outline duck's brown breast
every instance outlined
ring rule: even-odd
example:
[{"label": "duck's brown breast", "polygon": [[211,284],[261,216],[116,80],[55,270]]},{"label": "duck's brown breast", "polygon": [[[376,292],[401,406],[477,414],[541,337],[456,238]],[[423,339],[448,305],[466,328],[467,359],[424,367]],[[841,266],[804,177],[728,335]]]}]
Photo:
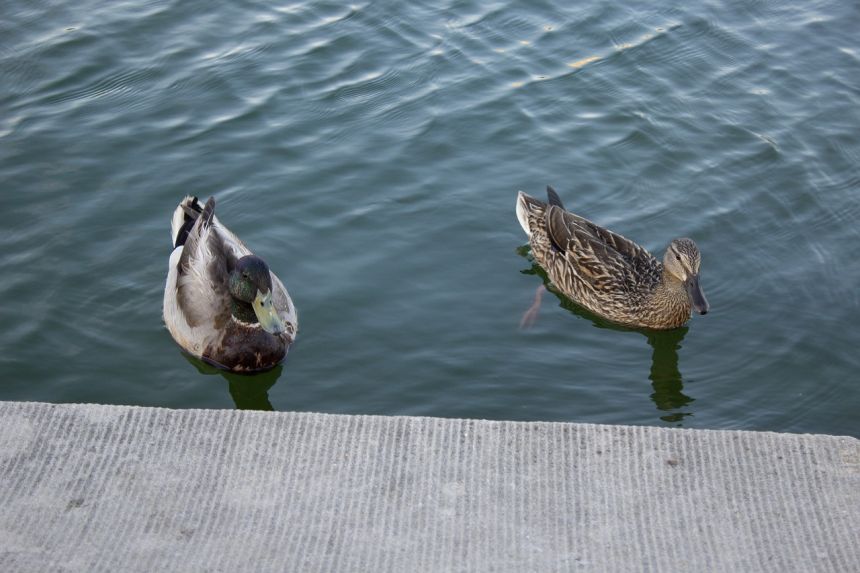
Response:
[{"label": "duck's brown breast", "polygon": [[235,320],[230,320],[225,327],[219,340],[210,344],[204,349],[203,358],[223,368],[238,372],[250,372],[271,369],[283,360],[292,341],[292,337],[286,332],[279,335],[270,334],[258,326],[246,325]]}]

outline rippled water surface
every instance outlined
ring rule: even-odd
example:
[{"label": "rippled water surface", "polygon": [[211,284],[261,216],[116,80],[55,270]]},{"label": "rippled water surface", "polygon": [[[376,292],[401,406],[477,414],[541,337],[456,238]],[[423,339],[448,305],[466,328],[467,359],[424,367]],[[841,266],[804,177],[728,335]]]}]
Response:
[{"label": "rippled water surface", "polygon": [[[187,408],[253,408],[730,428],[860,435],[860,8],[853,2],[704,2],[670,10],[661,3],[483,2],[102,2],[38,2],[11,0],[0,5],[0,321],[0,399],[132,404]],[[183,356],[161,323],[161,300],[170,247],[169,218],[177,202],[186,194],[217,197],[219,216],[283,277],[299,309],[300,335],[282,368],[255,378],[224,375]],[[640,242],[659,256],[672,237],[693,236],[703,252],[702,283],[713,310],[677,331],[652,334],[616,329],[549,293],[531,330],[518,327],[543,277],[531,262],[513,209],[517,189],[540,195],[552,183],[572,210]]]}]

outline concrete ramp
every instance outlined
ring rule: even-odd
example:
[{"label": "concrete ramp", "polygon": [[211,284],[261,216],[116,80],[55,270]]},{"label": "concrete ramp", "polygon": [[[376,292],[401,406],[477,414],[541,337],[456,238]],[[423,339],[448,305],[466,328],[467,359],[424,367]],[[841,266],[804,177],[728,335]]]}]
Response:
[{"label": "concrete ramp", "polygon": [[547,423],[521,423],[447,419],[190,410],[0,402],[0,571],[373,571],[474,571],[839,572],[860,571],[860,441],[846,437]]}]

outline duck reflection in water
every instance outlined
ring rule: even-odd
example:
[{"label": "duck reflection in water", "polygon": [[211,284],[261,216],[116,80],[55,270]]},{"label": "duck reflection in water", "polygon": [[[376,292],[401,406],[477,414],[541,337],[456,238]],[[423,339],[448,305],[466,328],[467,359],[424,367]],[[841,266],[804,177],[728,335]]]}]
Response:
[{"label": "duck reflection in water", "polygon": [[[660,330],[635,329],[617,325],[589,312],[553,289],[547,275],[540,266],[532,261],[531,267],[520,271],[524,274],[537,275],[544,282],[537,290],[533,304],[524,314],[520,324],[520,328],[527,329],[536,321],[543,294],[548,290],[558,298],[560,306],[578,316],[590,320],[595,327],[625,332],[638,332],[645,336],[652,349],[651,366],[649,377],[654,392],[649,396],[659,411],[664,412],[659,418],[665,422],[680,426],[685,417],[692,415],[692,412],[683,410],[695,399],[683,393],[683,380],[678,366],[679,360],[678,351],[689,328],[685,326],[670,330]],[[517,250],[520,255],[529,258],[529,246],[524,246]]]},{"label": "duck reflection in water", "polygon": [[239,374],[222,370],[204,362],[182,351],[183,356],[203,375],[219,375],[228,381],[228,390],[238,410],[251,410],[274,411],[268,395],[269,390],[275,385],[282,373],[284,365],[280,364],[270,370],[253,374]]}]

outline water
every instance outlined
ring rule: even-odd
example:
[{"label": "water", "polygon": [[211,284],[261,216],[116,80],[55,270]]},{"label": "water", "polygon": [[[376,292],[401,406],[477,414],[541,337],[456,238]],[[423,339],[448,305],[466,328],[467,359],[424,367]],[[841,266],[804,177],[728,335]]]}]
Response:
[{"label": "water", "polygon": [[[547,2],[372,3],[136,2],[4,2],[0,12],[0,262],[0,399],[131,404],[185,408],[244,408],[664,425],[860,435],[860,267],[857,262],[860,212],[860,10],[851,2],[708,2],[674,10],[652,1],[627,4]],[[217,197],[219,216],[283,277],[299,309],[300,335],[283,367],[259,377],[226,376],[183,356],[162,325],[160,311],[169,250],[169,218],[178,201],[186,194]],[[553,183],[571,209],[642,243],[659,257],[673,236],[691,236],[703,251],[702,284],[713,310],[674,332],[650,334],[614,328],[548,293],[534,328],[517,327],[543,278],[529,259],[513,209],[517,189],[539,195]]]}]

